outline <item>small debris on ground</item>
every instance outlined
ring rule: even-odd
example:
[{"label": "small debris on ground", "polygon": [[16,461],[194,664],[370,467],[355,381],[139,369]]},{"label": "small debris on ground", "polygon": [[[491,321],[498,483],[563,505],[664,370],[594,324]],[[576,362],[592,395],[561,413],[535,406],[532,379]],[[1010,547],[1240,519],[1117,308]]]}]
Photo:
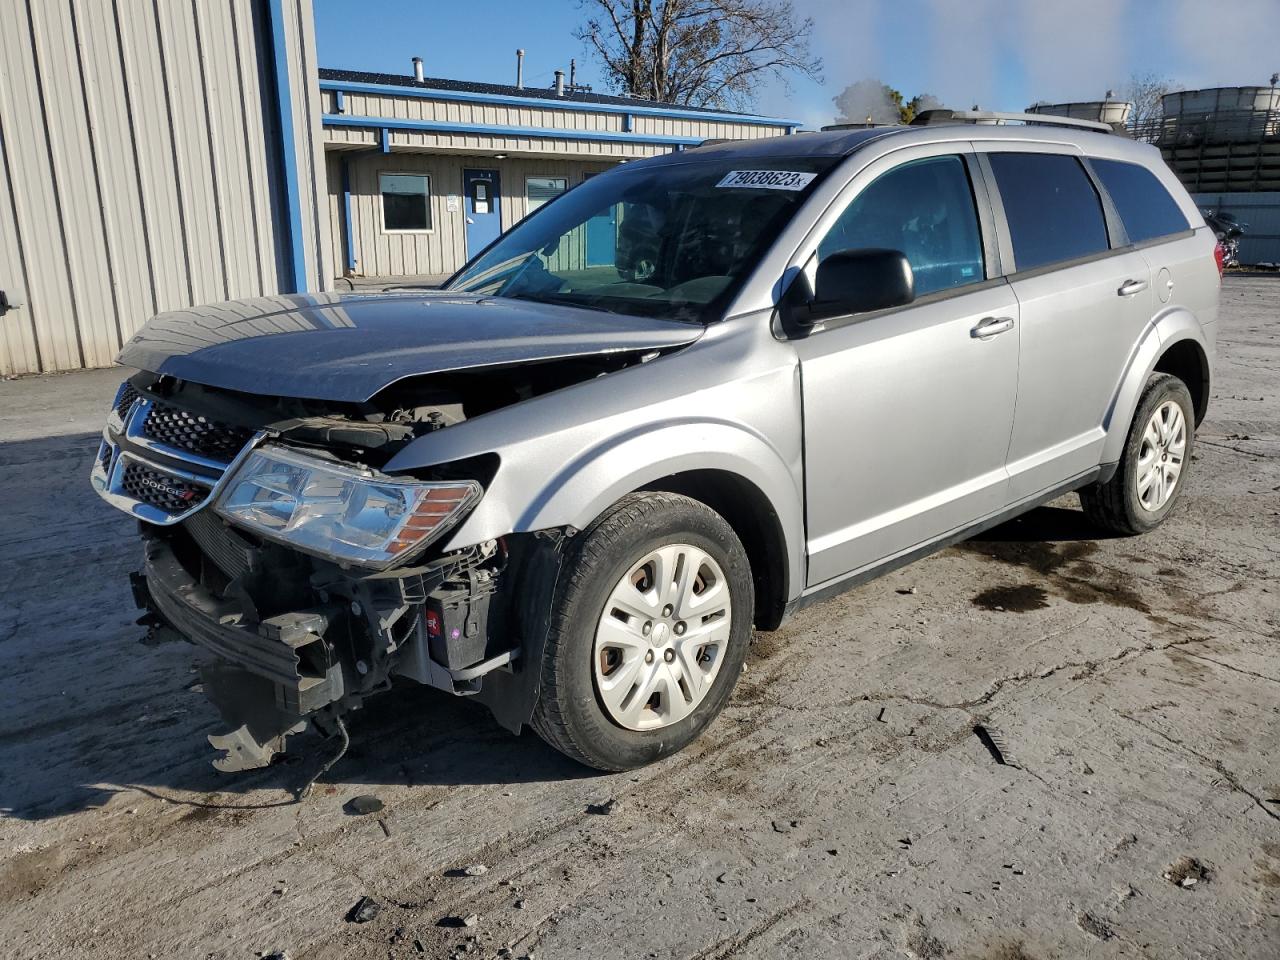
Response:
[{"label": "small debris on ground", "polygon": [[458,916],[454,915],[443,917],[437,922],[437,926],[452,928],[468,928],[476,926],[480,919],[479,915],[474,913],[463,916]]},{"label": "small debris on ground", "polygon": [[998,730],[978,723],[972,728],[975,734],[998,764],[1021,769],[1021,765],[1015,760],[1003,736]]},{"label": "small debris on ground", "polygon": [[387,838],[391,838],[391,831],[385,819],[380,818],[377,822],[382,831]]},{"label": "small debris on ground", "polygon": [[1166,870],[1163,874],[1164,878],[1175,885],[1185,888],[1191,887],[1202,881],[1207,882],[1210,878],[1210,870],[1196,858],[1184,856],[1175,861]]},{"label": "small debris on ground", "polygon": [[374,795],[360,795],[347,802],[344,806],[344,810],[350,815],[364,815],[378,812],[384,809],[384,803]]},{"label": "small debris on ground", "polygon": [[1109,940],[1115,936],[1114,931],[1105,921],[1086,912],[1077,915],[1076,921],[1081,930],[1101,940]]},{"label": "small debris on ground", "polygon": [[782,833],[787,833],[799,826],[800,820],[774,820],[772,823],[772,828],[775,832]]},{"label": "small debris on ground", "polygon": [[463,870],[464,875],[471,877],[477,877],[482,876],[488,872],[488,866],[478,863],[467,866]]},{"label": "small debris on ground", "polygon": [[363,896],[350,910],[346,917],[346,921],[361,924],[371,921],[377,917],[381,909],[381,905],[371,897]]},{"label": "small debris on ground", "polygon": [[587,814],[600,815],[610,815],[618,811],[620,804],[616,798],[612,798],[598,803],[589,803],[586,809]]},{"label": "small debris on ground", "polygon": [[919,592],[916,586],[912,586],[908,588],[899,588],[895,591],[901,595],[915,595]]}]

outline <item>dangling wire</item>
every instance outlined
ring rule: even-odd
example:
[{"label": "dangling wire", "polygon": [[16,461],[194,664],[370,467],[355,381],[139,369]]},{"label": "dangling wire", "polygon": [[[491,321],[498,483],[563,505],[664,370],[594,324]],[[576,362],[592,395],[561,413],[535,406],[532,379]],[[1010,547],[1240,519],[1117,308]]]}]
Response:
[{"label": "dangling wire", "polygon": [[350,739],[346,728],[340,716],[333,717],[341,742],[339,750],[336,754],[318,769],[296,794],[294,803],[298,803],[306,799],[317,780],[331,769],[335,764],[341,760],[347,751],[350,744]]}]

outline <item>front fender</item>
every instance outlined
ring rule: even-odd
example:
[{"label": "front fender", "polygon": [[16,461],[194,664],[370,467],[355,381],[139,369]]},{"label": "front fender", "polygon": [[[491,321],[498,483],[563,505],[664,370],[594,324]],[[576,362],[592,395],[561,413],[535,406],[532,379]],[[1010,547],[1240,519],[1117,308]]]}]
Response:
[{"label": "front fender", "polygon": [[776,341],[761,318],[745,318],[714,325],[697,343],[673,355],[531,399],[423,437],[408,446],[385,467],[390,472],[415,470],[480,454],[495,454],[501,462],[481,501],[443,545],[450,550],[511,534],[566,527],[583,529],[627,493],[691,471],[723,471],[755,486],[771,505],[784,538],[789,585],[796,589],[805,582],[801,406],[798,363],[789,345]]},{"label": "front fender", "polygon": [[1101,457],[1102,464],[1112,464],[1119,461],[1142,390],[1165,352],[1174,344],[1183,340],[1193,340],[1210,360],[1213,355],[1213,346],[1201,324],[1193,314],[1183,308],[1174,308],[1156,316],[1148,326],[1135,346],[1108,411],[1104,424],[1107,434]]},{"label": "front fender", "polygon": [[451,546],[470,544],[507,534],[565,527],[584,529],[624,495],[675,474],[698,470],[717,470],[735,475],[755,485],[773,505],[785,541],[790,585],[804,583],[803,548],[797,532],[804,530],[798,460],[793,462],[764,437],[739,423],[696,418],[685,418],[607,438],[565,460],[552,474],[534,483],[515,461],[506,463],[478,507],[449,542]]}]

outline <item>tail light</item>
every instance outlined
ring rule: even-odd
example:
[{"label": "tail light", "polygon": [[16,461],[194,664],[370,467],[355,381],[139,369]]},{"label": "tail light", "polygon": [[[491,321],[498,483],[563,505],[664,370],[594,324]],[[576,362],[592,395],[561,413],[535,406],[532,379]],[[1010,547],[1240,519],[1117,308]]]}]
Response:
[{"label": "tail light", "polygon": [[1223,242],[1219,241],[1215,244],[1214,253],[1214,258],[1219,275],[1221,280],[1225,267],[1225,250]]}]

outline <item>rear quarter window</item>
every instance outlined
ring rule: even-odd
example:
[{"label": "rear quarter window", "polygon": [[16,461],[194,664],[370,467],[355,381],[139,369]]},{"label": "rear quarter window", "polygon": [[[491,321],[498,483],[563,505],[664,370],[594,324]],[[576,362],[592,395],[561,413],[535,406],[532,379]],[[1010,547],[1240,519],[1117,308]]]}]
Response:
[{"label": "rear quarter window", "polygon": [[1021,272],[1109,250],[1109,241],[1100,198],[1082,164],[1073,156],[1036,153],[990,153],[988,157],[994,174],[1012,240],[1016,271]]},{"label": "rear quarter window", "polygon": [[1176,202],[1154,174],[1142,165],[1121,161],[1091,158],[1089,162],[1111,199],[1123,223],[1130,243],[1139,243],[1188,230],[1190,225]]}]

